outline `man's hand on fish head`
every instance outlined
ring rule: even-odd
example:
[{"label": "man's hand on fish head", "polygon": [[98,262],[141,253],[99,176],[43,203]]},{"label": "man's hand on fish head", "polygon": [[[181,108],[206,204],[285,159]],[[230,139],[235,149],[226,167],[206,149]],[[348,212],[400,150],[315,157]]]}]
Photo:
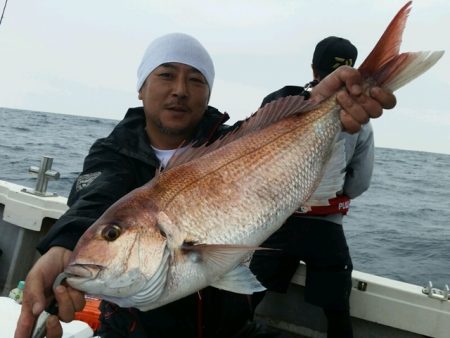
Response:
[{"label": "man's hand on fish head", "polygon": [[340,115],[341,122],[345,131],[352,133],[359,131],[362,125],[368,122],[370,118],[377,118],[381,116],[384,109],[392,109],[396,104],[396,97],[392,92],[385,90],[380,87],[372,87],[368,92],[364,91],[365,84],[361,74],[354,68],[347,66],[342,66],[322,80],[318,85],[314,87],[311,93],[311,98],[315,100],[321,100],[329,97],[338,91],[337,100],[342,108]]},{"label": "man's hand on fish head", "polygon": [[32,335],[33,328],[38,316],[44,311],[54,297],[58,304],[58,316],[51,315],[48,319],[46,324],[47,332],[47,338],[57,338],[62,337],[62,328],[59,320],[69,322],[73,320],[76,312],[82,310],[85,304],[84,294],[72,288],[61,285],[52,290],[53,284],[56,278],[64,269],[70,258],[71,251],[61,247],[52,247],[48,252],[41,256],[30,271],[26,279],[25,287],[21,311],[17,324],[14,338],[28,338]]}]

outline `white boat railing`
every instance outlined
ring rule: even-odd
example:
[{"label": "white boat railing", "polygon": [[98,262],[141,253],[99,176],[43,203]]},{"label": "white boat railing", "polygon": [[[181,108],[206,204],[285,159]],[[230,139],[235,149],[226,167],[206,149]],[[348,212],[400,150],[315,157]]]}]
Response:
[{"label": "white boat railing", "polygon": [[24,280],[30,268],[31,268],[38,256],[36,249],[37,244],[53,224],[67,209],[67,198],[59,196],[44,197],[40,195],[31,194],[24,191],[25,187],[5,181],[0,181],[0,249],[2,253],[0,257],[0,295],[6,295],[10,289],[14,288],[20,280]]}]

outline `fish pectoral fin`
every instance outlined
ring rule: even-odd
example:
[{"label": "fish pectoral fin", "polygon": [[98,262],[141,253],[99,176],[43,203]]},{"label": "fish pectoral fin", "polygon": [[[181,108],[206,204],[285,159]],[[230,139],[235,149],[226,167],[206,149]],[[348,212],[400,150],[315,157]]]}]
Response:
[{"label": "fish pectoral fin", "polygon": [[215,266],[221,269],[226,269],[235,264],[236,256],[242,256],[243,254],[258,250],[264,249],[264,248],[252,246],[242,245],[218,244],[194,244],[185,242],[182,246],[181,249],[189,258],[195,262],[202,262],[203,264]]},{"label": "fish pectoral fin", "polygon": [[240,264],[223,276],[218,280],[211,284],[211,286],[228,291],[236,293],[245,294],[249,294],[266,290],[266,288],[259,282],[255,276],[251,271],[246,265]]},{"label": "fish pectoral fin", "polygon": [[325,167],[323,176],[317,188],[310,197],[300,208],[305,212],[311,210],[311,206],[325,206],[329,205],[328,199],[336,197],[337,192],[341,191],[344,184],[345,176],[346,159],[345,150],[345,139],[341,139],[335,143],[332,154]]}]

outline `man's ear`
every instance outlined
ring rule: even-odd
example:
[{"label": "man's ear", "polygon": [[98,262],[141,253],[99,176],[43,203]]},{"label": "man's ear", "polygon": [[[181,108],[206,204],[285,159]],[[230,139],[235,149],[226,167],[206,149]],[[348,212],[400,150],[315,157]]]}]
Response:
[{"label": "man's ear", "polygon": [[141,87],[138,93],[138,98],[139,100],[143,100],[144,96],[143,93],[145,85],[145,81],[144,83]]},{"label": "man's ear", "polygon": [[146,79],[141,86],[141,87],[138,92],[138,98],[139,100],[143,100],[143,90],[146,85]]}]

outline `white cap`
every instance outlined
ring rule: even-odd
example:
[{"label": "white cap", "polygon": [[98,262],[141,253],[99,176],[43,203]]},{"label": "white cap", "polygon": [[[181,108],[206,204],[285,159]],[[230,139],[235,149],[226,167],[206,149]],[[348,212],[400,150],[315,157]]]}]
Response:
[{"label": "white cap", "polygon": [[149,74],[156,68],[162,64],[172,62],[182,63],[193,67],[200,71],[205,78],[211,91],[213,85],[215,72],[213,62],[209,54],[198,40],[186,34],[180,33],[172,33],[160,37],[156,39],[150,44],[145,52],[142,60],[137,72],[137,91],[139,91]]}]

